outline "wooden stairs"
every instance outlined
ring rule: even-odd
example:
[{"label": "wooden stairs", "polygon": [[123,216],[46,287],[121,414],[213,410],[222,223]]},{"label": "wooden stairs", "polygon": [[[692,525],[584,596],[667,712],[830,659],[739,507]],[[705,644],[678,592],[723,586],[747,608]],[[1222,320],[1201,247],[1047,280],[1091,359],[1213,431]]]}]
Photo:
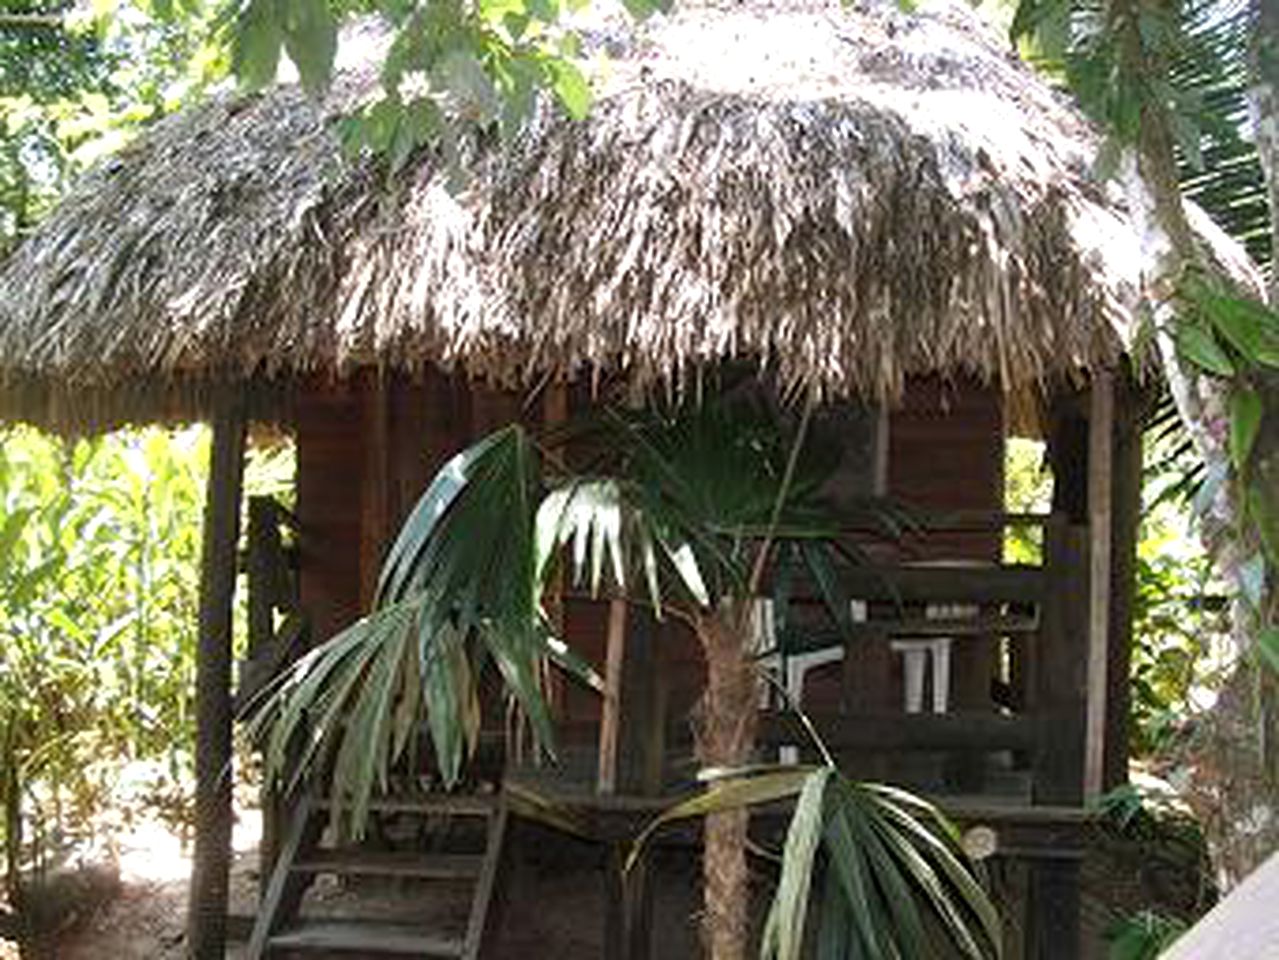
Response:
[{"label": "wooden stairs", "polygon": [[[418,843],[392,849],[373,849],[369,844],[334,846],[323,844],[329,809],[327,800],[305,796],[290,817],[276,862],[263,893],[247,952],[249,960],[298,956],[413,957],[435,960],[479,960],[501,863],[509,809],[501,795],[438,794],[377,797],[370,802],[370,814],[434,830],[435,842],[429,850]],[[355,884],[354,878],[384,878],[385,882],[412,885],[412,899],[425,906],[440,884],[469,887],[469,912],[446,930],[422,921],[432,910],[413,910],[408,918],[374,919],[356,916],[308,916],[302,907],[308,887],[325,874]],[[466,851],[437,850],[455,831],[474,840]]]}]

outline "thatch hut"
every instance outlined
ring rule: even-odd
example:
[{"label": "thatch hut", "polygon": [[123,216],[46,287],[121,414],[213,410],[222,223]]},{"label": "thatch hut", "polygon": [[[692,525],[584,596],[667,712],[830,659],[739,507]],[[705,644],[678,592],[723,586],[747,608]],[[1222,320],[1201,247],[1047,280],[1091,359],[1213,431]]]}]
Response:
[{"label": "thatch hut", "polygon": [[[608,54],[596,107],[583,123],[544,109],[512,145],[476,151],[460,188],[428,152],[390,178],[376,161],[344,158],[331,122],[368,90],[367,70],[346,74],[321,104],[287,83],[255,95],[226,94],[163,122],[86,176],[0,271],[0,416],[70,433],[150,421],[212,420],[215,429],[201,613],[199,804],[194,949],[211,957],[219,948],[225,891],[231,672],[228,642],[246,422],[267,420],[293,432],[298,448],[299,605],[319,637],[356,615],[367,596],[384,540],[437,464],[475,433],[513,418],[560,417],[605,380],[679,391],[709,366],[733,359],[754,364],[773,382],[845,404],[845,441],[868,467],[855,482],[947,514],[948,534],[931,553],[970,565],[896,570],[894,597],[997,608],[1028,600],[1035,608],[1030,645],[1007,616],[951,629],[984,639],[956,669],[949,713],[901,720],[890,645],[870,643],[847,677],[878,710],[874,723],[831,717],[831,735],[861,749],[1013,751],[1034,769],[1034,785],[1008,816],[977,807],[970,818],[998,824],[1029,863],[1039,913],[1028,934],[1031,956],[1077,956],[1075,830],[1085,795],[1123,775],[1126,655],[1140,455],[1138,401],[1123,360],[1141,307],[1146,254],[1118,190],[1091,175],[1098,134],[962,3],[940,2],[908,15],[890,1],[687,5],[638,29],[603,14],[585,30],[588,45]],[[1033,423],[1049,440],[1057,481],[1053,518],[1002,516],[1002,443],[1011,423]],[[1016,521],[1045,527],[1048,560],[1041,569],[999,567],[1003,528]],[[1200,217],[1202,234],[1223,266],[1247,280],[1247,258]],[[989,696],[992,664],[1009,660],[1014,697],[998,712]],[[569,620],[584,642],[604,633],[598,612],[584,604]],[[269,636],[277,597],[266,597],[250,613]],[[567,704],[570,717],[598,730],[599,706]],[[680,705],[679,655],[668,652],[672,688],[662,701]],[[617,742],[600,751],[617,789]],[[889,617],[877,627],[882,640],[907,629]],[[860,583],[872,603],[883,577]]]}]

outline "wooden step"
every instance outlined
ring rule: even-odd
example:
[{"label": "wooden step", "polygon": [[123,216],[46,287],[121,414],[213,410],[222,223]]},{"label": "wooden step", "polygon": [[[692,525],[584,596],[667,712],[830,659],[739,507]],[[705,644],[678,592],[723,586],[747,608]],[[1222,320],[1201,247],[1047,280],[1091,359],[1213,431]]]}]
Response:
[{"label": "wooden step", "polygon": [[268,942],[271,950],[303,952],[316,951],[347,952],[363,957],[380,956],[401,956],[427,958],[461,958],[464,942],[458,937],[444,937],[428,933],[421,928],[401,924],[360,921],[339,921],[327,920],[306,922],[273,935]]},{"label": "wooden step", "polygon": [[291,869],[296,873],[328,873],[340,875],[378,876],[446,880],[474,880],[479,877],[484,861],[482,854],[435,854],[412,851],[372,851],[359,848],[345,849],[317,850],[294,863]]}]

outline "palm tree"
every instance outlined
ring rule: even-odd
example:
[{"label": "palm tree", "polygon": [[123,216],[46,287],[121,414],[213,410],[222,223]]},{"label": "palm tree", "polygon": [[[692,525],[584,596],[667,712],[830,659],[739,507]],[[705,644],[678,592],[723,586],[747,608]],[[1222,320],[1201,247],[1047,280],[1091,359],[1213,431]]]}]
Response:
[{"label": "palm tree", "polygon": [[[803,442],[810,414],[780,415],[755,396],[740,393],[662,412],[608,408],[571,432],[572,471],[562,464],[563,446],[547,451],[521,426],[506,426],[446,463],[406,521],[385,562],[372,613],[303,659],[279,686],[254,723],[266,737],[269,775],[301,778],[327,770],[335,808],[347,809],[355,831],[362,829],[371,790],[386,788],[391,768],[405,757],[424,708],[439,771],[451,785],[477,741],[480,723],[476,682],[485,660],[493,663],[542,745],[553,744],[552,724],[539,677],[549,659],[591,683],[591,672],[555,634],[542,600],[565,573],[594,594],[607,590],[690,626],[706,662],[707,682],[693,723],[697,758],[714,779],[708,791],[664,817],[704,814],[704,940],[714,960],[738,960],[748,952],[747,804],[798,795],[777,896],[765,932],[766,946],[780,956],[798,957],[817,848],[824,843],[831,868],[824,872],[822,941],[828,956],[922,956],[940,929],[970,957],[997,954],[999,933],[994,912],[955,854],[952,836],[934,810],[901,793],[849,782],[832,765],[775,770],[753,767],[760,678],[749,640],[752,603],[777,565],[805,566],[835,620],[849,623],[849,606],[839,589],[835,564],[851,555],[820,495],[832,467]],[[305,722],[310,725],[300,762],[290,766],[286,749]]]}]

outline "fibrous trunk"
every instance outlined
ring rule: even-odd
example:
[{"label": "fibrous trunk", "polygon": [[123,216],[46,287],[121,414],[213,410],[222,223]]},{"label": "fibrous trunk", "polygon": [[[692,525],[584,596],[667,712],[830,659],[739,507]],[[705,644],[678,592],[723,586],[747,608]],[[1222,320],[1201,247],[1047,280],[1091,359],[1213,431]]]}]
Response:
[{"label": "fibrous trunk", "polygon": [[[746,648],[747,625],[744,607],[728,603],[696,625],[707,663],[707,685],[699,710],[696,734],[699,763],[708,768],[734,768],[751,761],[757,722],[757,683],[754,667]],[[703,872],[704,892],[703,939],[710,960],[741,960],[746,956],[749,933],[749,878],[746,854],[748,811],[740,809],[710,814],[705,819]]]}]

